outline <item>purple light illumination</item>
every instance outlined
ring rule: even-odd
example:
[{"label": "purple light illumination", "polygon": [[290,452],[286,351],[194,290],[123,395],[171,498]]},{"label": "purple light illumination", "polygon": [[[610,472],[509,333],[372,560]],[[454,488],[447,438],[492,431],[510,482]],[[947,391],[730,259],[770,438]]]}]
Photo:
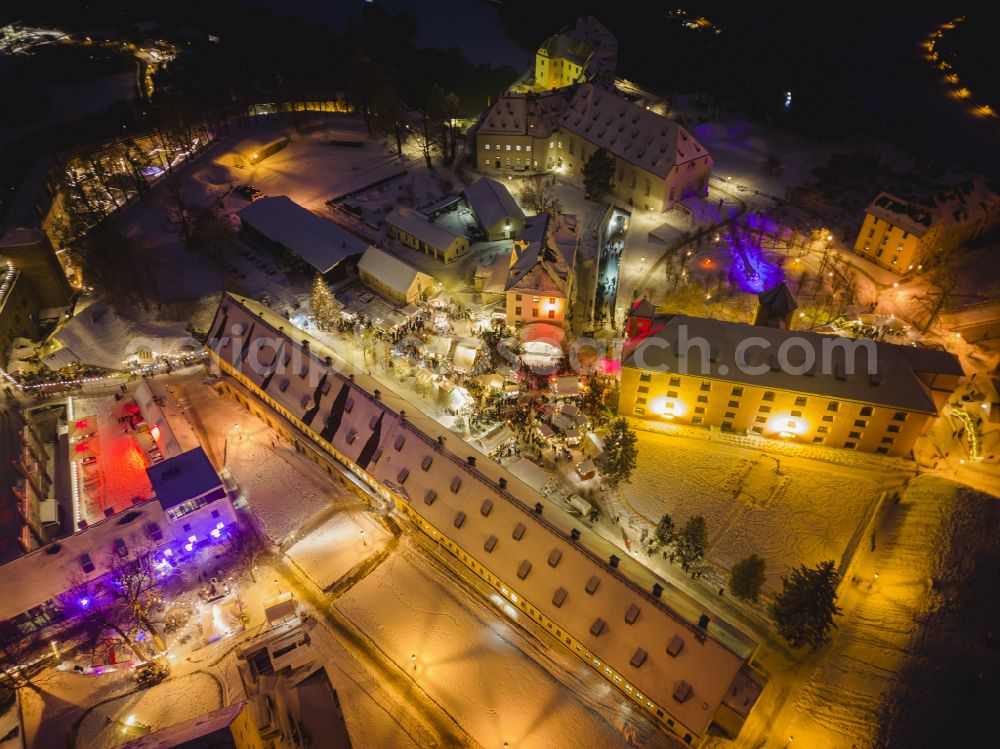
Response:
[{"label": "purple light illumination", "polygon": [[743,291],[751,293],[759,293],[776,285],[783,279],[783,272],[781,268],[767,260],[758,242],[753,241],[749,231],[737,229],[725,238],[733,258],[732,271],[737,282]]},{"label": "purple light illumination", "polygon": [[88,608],[91,602],[91,598],[85,596],[78,599],[78,602],[81,608]]}]

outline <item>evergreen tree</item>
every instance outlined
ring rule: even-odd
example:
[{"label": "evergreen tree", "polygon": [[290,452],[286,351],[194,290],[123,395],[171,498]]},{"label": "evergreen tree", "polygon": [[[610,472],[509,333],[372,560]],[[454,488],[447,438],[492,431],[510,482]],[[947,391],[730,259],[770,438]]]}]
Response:
[{"label": "evergreen tree", "polygon": [[699,515],[691,517],[675,537],[674,542],[675,550],[684,571],[688,571],[692,565],[704,557],[708,544],[707,526],[704,517]]},{"label": "evergreen tree", "polygon": [[614,175],[614,161],[610,154],[604,149],[597,149],[587,160],[582,170],[585,193],[588,199],[599,203],[612,189],[612,182]]},{"label": "evergreen tree", "polygon": [[673,520],[670,515],[665,513],[661,518],[656,529],[656,537],[661,545],[667,546],[673,543],[675,526]]},{"label": "evergreen tree", "polygon": [[836,604],[837,588],[840,577],[833,560],[822,562],[814,568],[809,568],[804,565],[793,571],[790,578],[783,578],[783,589],[770,609],[780,634],[795,647],[809,645],[814,651],[829,639],[829,631],[834,626],[833,617],[842,612]]},{"label": "evergreen tree", "polygon": [[331,330],[336,326],[337,306],[333,295],[321,274],[317,274],[314,279],[311,290],[310,303],[313,318],[317,326],[322,330]]},{"label": "evergreen tree", "polygon": [[604,441],[604,450],[597,459],[596,464],[598,469],[612,487],[624,482],[628,482],[632,472],[635,468],[638,450],[636,436],[629,426],[626,418],[619,418],[612,422]]},{"label": "evergreen tree", "polygon": [[729,589],[736,597],[745,600],[756,602],[765,579],[764,573],[765,569],[765,562],[754,553],[735,564],[731,571],[729,583]]}]

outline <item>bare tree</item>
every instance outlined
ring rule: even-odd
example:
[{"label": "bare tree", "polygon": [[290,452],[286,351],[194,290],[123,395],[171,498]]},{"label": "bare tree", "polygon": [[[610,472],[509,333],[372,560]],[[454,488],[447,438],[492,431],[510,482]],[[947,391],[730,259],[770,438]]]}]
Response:
[{"label": "bare tree", "polygon": [[526,180],[520,194],[520,200],[526,208],[536,214],[543,213],[559,213],[562,209],[561,203],[554,192],[555,178],[539,178]]},{"label": "bare tree", "polygon": [[193,209],[184,196],[180,180],[176,175],[172,174],[166,178],[164,198],[162,204],[168,218],[168,224],[177,231],[182,240],[187,244],[191,243],[193,220]]},{"label": "bare tree", "polygon": [[0,623],[0,686],[16,691],[21,688],[29,688],[37,692],[39,688],[32,680],[33,667],[27,663],[35,652],[38,646],[38,639],[36,633],[24,634],[13,622],[8,621]]}]

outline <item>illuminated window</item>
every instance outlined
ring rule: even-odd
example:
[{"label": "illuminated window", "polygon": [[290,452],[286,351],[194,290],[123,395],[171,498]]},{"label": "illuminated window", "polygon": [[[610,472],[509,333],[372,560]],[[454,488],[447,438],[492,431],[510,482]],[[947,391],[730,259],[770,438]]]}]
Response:
[{"label": "illuminated window", "polygon": [[485,144],[484,146],[484,150],[490,150],[490,146],[489,144]]},{"label": "illuminated window", "polygon": [[536,303],[539,302],[539,297],[537,296],[533,296],[532,301]]},{"label": "illuminated window", "polygon": [[521,145],[516,145],[515,148],[515,150],[519,152],[522,150]]},{"label": "illuminated window", "polygon": [[511,146],[512,145],[508,144],[505,147],[506,152],[511,150]]}]

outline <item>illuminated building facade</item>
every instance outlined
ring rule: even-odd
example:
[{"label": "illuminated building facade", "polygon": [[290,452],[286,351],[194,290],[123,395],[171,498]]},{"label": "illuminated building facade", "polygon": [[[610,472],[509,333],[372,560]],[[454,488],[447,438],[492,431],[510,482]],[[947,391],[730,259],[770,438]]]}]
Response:
[{"label": "illuminated building facade", "polygon": [[581,176],[584,163],[599,149],[604,149],[615,160],[611,195],[619,202],[645,210],[660,212],[669,210],[684,197],[706,194],[713,163],[711,155],[684,127],[668,118],[632,103],[607,86],[597,83],[584,83],[540,94],[504,93],[483,116],[476,129],[476,163],[478,168],[517,171],[553,170]]},{"label": "illuminated building facade", "polygon": [[562,326],[572,298],[573,273],[578,245],[578,223],[575,216],[545,213],[526,219],[520,240],[515,240],[505,289],[506,323],[511,326],[540,322]]},{"label": "illuminated building facade", "polygon": [[[623,351],[619,411],[622,415],[650,420],[720,428],[727,431],[757,434],[770,438],[903,457],[910,454],[913,444],[953,393],[963,372],[957,358],[946,352],[869,341],[852,349],[855,340],[772,327],[759,327],[710,319],[673,315],[629,322],[629,330],[646,330],[644,334],[627,340]],[[806,351],[815,352],[814,362],[808,361]]]},{"label": "illuminated building facade", "polygon": [[940,253],[957,249],[968,242],[993,231],[1000,222],[1000,185],[982,177],[971,177],[914,197],[905,197],[889,192],[881,192],[867,208],[864,220],[854,245],[854,252],[877,264],[901,275],[919,269]]},{"label": "illuminated building facade", "polygon": [[534,74],[535,91],[543,92],[599,77],[611,81],[616,68],[618,47],[617,41],[611,32],[593,16],[585,16],[578,19],[544,41],[536,52]]},{"label": "illuminated building facade", "polygon": [[515,620],[534,623],[661,727],[689,743],[698,743],[712,727],[735,736],[757,699],[765,681],[749,664],[757,646],[728,626],[703,617],[692,623],[668,605],[665,586],[634,560],[600,556],[590,531],[550,506],[529,486],[362,372],[266,306],[228,294],[221,303],[209,332],[209,352],[225,376],[218,386],[291,440],[295,447],[334,476],[349,475],[351,483],[364,485],[370,502],[391,506],[451,558],[453,565],[474,576],[480,589]]}]

